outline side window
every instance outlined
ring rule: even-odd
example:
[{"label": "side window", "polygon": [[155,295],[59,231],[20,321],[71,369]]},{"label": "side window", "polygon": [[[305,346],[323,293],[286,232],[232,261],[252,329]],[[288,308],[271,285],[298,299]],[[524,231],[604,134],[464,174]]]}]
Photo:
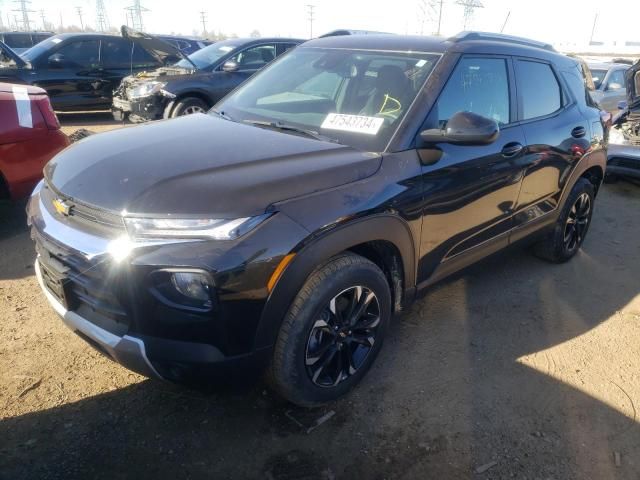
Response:
[{"label": "side window", "polygon": [[620,90],[625,88],[624,70],[614,70],[610,75],[607,82],[606,90]]},{"label": "side window", "polygon": [[438,126],[443,127],[454,114],[461,111],[469,111],[496,120],[500,125],[508,124],[510,120],[509,86],[506,60],[501,58],[463,58],[457,65],[448,81],[435,106]]},{"label": "side window", "polygon": [[549,64],[532,61],[518,60],[515,62],[518,90],[518,94],[521,100],[522,109],[521,116],[523,120],[535,118],[551,114],[559,110],[562,106],[562,90],[554,73]]},{"label": "side window", "polygon": [[242,51],[231,59],[237,62],[241,70],[256,70],[261,68],[274,59],[276,55],[276,48],[274,44],[269,44],[265,45],[260,45]]},{"label": "side window", "polygon": [[5,42],[9,47],[14,48],[29,48],[33,45],[31,35],[24,33],[17,33],[15,34],[5,34]]},{"label": "side window", "polygon": [[132,42],[117,38],[101,41],[101,63],[104,68],[127,68],[130,66],[131,50]]},{"label": "side window", "polygon": [[278,44],[278,51],[277,55],[280,55],[293,48],[297,46],[297,44],[287,43],[285,44]]},{"label": "side window", "polygon": [[158,61],[148,52],[138,45],[134,45],[133,50],[132,63],[134,68],[147,67],[154,67],[158,65]]},{"label": "side window", "polygon": [[51,56],[58,55],[61,60],[63,65],[68,68],[95,68],[99,66],[99,40],[91,40],[89,41],[78,41],[65,45],[59,49]]}]

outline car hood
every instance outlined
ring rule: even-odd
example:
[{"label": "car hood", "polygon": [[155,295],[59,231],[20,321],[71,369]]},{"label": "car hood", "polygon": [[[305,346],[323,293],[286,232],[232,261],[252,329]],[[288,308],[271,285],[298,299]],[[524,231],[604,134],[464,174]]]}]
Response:
[{"label": "car hood", "polygon": [[122,26],[121,31],[122,37],[127,38],[138,45],[152,55],[156,60],[164,65],[176,60],[176,58],[184,59],[193,64],[194,68],[197,68],[189,58],[176,47],[161,39],[152,35],[146,33],[133,30],[126,26]]},{"label": "car hood", "polygon": [[51,187],[73,201],[112,211],[152,215],[184,215],[203,214],[216,218],[234,218],[258,215],[275,202],[354,182],[374,174],[380,166],[381,155],[360,151],[346,146],[233,122],[209,115],[197,114],[108,132],[86,138],[56,156],[45,168],[45,177]]},{"label": "car hood", "polygon": [[22,68],[27,65],[25,61],[13,50],[8,46],[1,41],[0,42],[0,53],[14,61],[17,67]]},{"label": "car hood", "polygon": [[636,108],[640,106],[640,60],[631,67],[625,72],[625,76],[627,95],[627,102],[629,108]]}]

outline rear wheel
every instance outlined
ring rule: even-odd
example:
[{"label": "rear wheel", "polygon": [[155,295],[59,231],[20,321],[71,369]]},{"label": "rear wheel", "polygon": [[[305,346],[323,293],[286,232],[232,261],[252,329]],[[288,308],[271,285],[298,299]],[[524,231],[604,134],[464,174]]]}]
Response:
[{"label": "rear wheel", "polygon": [[344,254],[333,259],[312,274],[299,292],[282,324],[275,347],[269,378],[274,389],[292,403],[303,406],[313,406],[333,400],[344,394],[359,382],[373,362],[379,351],[391,316],[391,296],[387,281],[382,271],[373,262],[354,254]]},{"label": "rear wheel", "polygon": [[187,97],[177,102],[170,116],[173,118],[180,116],[192,114],[197,113],[205,113],[210,108],[204,101],[198,98],[194,97]]},{"label": "rear wheel", "polygon": [[575,184],[565,204],[552,233],[544,240],[535,246],[535,253],[540,257],[555,263],[565,262],[572,258],[580,248],[588,232],[592,217],[595,193],[593,185],[586,178],[581,178]]}]

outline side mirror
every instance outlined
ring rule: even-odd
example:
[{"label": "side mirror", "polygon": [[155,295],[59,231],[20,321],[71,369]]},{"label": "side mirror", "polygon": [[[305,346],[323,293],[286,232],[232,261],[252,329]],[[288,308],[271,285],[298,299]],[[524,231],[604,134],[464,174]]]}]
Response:
[{"label": "side mirror", "polygon": [[232,60],[227,60],[223,65],[222,70],[229,73],[238,71],[239,70],[239,66],[237,62]]},{"label": "side mirror", "polygon": [[421,139],[426,143],[432,144],[439,143],[445,143],[461,145],[485,145],[493,143],[499,137],[499,127],[496,121],[471,112],[464,111],[455,113],[448,121],[444,129],[430,129],[422,131],[420,134]]},{"label": "side mirror", "polygon": [[59,53],[56,53],[48,57],[48,66],[51,68],[64,68],[66,61],[64,55]]}]

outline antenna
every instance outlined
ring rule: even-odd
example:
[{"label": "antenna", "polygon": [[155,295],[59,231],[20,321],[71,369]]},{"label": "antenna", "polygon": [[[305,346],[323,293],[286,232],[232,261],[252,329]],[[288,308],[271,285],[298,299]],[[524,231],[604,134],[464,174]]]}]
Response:
[{"label": "antenna", "polygon": [[110,27],[106,11],[105,5],[103,0],[96,0],[96,24],[97,30],[103,32],[108,31]]},{"label": "antenna", "polygon": [[142,31],[144,30],[143,13],[149,12],[150,10],[142,6],[140,0],[134,0],[133,5],[125,8],[130,14],[132,23],[131,27],[135,30]]},{"label": "antenna", "polygon": [[81,29],[83,32],[84,30],[83,17],[82,8],[81,6],[77,6],[76,9],[77,13],[78,13]]},{"label": "antenna", "polygon": [[484,8],[484,5],[478,0],[456,0],[456,4],[464,7],[464,26],[463,30],[467,30],[468,26],[470,26],[472,22],[474,13],[477,8]]},{"label": "antenna", "polygon": [[307,11],[310,28],[310,38],[313,38],[313,28],[314,14],[315,14],[314,10],[316,6],[312,4],[306,4]]},{"label": "antenna", "polygon": [[12,11],[19,13],[22,18],[21,22],[18,21],[18,16],[14,14],[15,23],[17,29],[20,24],[23,31],[30,31],[31,27],[29,17],[29,13],[35,13],[34,11],[29,9],[30,4],[32,0],[14,0],[14,3],[18,5],[18,7]]}]

